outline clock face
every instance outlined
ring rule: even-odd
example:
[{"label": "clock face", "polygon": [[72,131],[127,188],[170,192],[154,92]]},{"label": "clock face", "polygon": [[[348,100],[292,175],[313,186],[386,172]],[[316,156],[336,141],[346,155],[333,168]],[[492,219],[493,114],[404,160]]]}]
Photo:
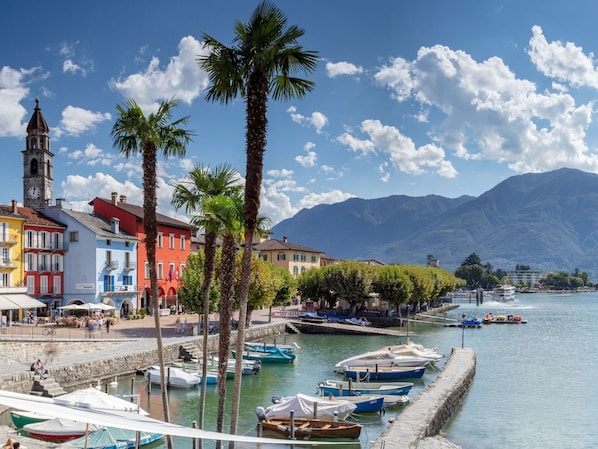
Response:
[{"label": "clock face", "polygon": [[28,189],[28,194],[29,198],[36,199],[40,197],[40,192],[41,194],[40,188],[36,186],[33,186]]}]

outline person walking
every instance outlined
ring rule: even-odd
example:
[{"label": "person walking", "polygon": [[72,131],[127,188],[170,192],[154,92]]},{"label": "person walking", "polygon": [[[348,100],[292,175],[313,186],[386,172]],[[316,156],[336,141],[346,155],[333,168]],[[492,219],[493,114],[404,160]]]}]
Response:
[{"label": "person walking", "polygon": [[106,332],[109,333],[111,324],[112,324],[111,321],[112,323],[111,317],[106,317]]}]

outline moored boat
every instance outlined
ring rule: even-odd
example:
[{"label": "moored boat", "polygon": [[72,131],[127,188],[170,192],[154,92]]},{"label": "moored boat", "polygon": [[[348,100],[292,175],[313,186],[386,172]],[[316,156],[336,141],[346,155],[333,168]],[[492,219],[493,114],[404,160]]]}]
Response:
[{"label": "moored boat", "polygon": [[513,301],[515,298],[516,288],[512,285],[507,284],[503,284],[503,285],[494,289],[492,293],[492,300],[500,302],[504,302]]},{"label": "moored boat", "polygon": [[293,420],[280,418],[278,419],[266,419],[261,422],[262,428],[266,431],[270,431],[286,437],[307,438],[335,438],[358,439],[360,435],[362,427],[360,424],[339,421],[335,422],[312,419],[295,419]]},{"label": "moored boat", "polygon": [[367,382],[368,383],[336,380],[325,380],[317,384],[321,395],[348,396],[363,394],[385,395],[386,394],[402,396],[408,394],[411,390],[414,384],[409,382],[391,382],[387,383]]},{"label": "moored boat", "polygon": [[20,429],[26,425],[29,424],[47,421],[54,418],[53,416],[45,415],[34,412],[11,410],[10,413],[12,421],[16,429]]},{"label": "moored boat", "polygon": [[[166,384],[171,387],[182,388],[190,388],[198,386],[201,382],[201,377],[194,373],[187,372],[182,369],[174,367],[166,367]],[[160,377],[161,371],[159,367],[155,366],[151,366],[147,371],[147,375],[151,383],[154,384],[160,385]]]},{"label": "moored boat", "polygon": [[[131,449],[136,447],[136,442],[137,436],[135,431],[114,428],[102,427],[83,436],[66,442],[64,445],[70,447],[81,449]],[[163,438],[164,434],[139,432],[139,445],[143,446]]]},{"label": "moored boat", "polygon": [[484,324],[526,324],[527,320],[523,319],[522,316],[510,314],[506,315],[496,315],[489,313],[485,315],[483,320]]},{"label": "moored boat", "polygon": [[425,366],[413,367],[405,367],[397,366],[381,367],[376,365],[374,366],[351,366],[345,367],[344,372],[345,376],[351,379],[362,382],[367,382],[379,380],[413,379],[423,377],[426,369]]},{"label": "moored boat", "polygon": [[297,343],[287,344],[282,344],[270,343],[270,344],[258,342],[244,342],[244,348],[249,351],[256,352],[274,352],[278,349],[282,351],[289,352],[293,352],[296,350],[301,349]]},{"label": "moored boat", "polygon": [[387,346],[377,350],[356,355],[345,359],[337,363],[334,367],[336,372],[344,372],[346,367],[354,366],[376,367],[374,366],[385,367],[401,366],[418,367],[425,366],[440,360],[443,356],[433,351],[426,352],[406,345],[396,345],[392,346]]},{"label": "moored boat", "polygon": [[266,407],[256,407],[256,414],[260,420],[271,418],[289,418],[292,411],[295,418],[306,419],[316,418],[322,420],[332,420],[335,418],[344,419],[356,410],[357,406],[350,401],[340,398],[315,397],[302,394],[298,394],[294,396],[273,397],[273,405]]},{"label": "moored boat", "polygon": [[[244,351],[242,354],[243,359],[248,360],[256,360],[262,363],[291,363],[295,360],[296,356],[295,354],[282,351],[279,348],[271,352],[266,352]],[[232,350],[232,354],[235,359],[237,355],[236,351]]]},{"label": "moored boat", "polygon": [[318,315],[317,313],[309,312],[308,312],[298,315],[298,318],[303,322],[320,324],[328,321],[328,317],[324,315]]},{"label": "moored boat", "polygon": [[86,432],[98,430],[100,427],[93,424],[88,424],[60,418],[54,418],[47,421],[27,424],[23,426],[23,430],[35,438],[52,441],[61,442],[71,440],[83,436]]}]

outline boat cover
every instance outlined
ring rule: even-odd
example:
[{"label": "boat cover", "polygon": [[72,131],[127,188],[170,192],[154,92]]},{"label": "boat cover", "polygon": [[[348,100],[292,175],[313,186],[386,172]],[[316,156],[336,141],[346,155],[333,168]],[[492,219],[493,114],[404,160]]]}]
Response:
[{"label": "boat cover", "polygon": [[29,433],[33,433],[43,435],[59,436],[84,434],[86,430],[91,431],[98,430],[99,426],[62,418],[56,418],[46,421],[28,424],[22,428]]},{"label": "boat cover", "polygon": [[65,405],[73,405],[84,406],[97,409],[106,410],[113,410],[128,411],[145,415],[150,415],[145,410],[141,409],[134,403],[110,394],[101,391],[92,387],[81,389],[55,397],[58,403],[65,401]]},{"label": "boat cover", "polygon": [[294,411],[294,417],[298,419],[310,419],[314,418],[314,404],[317,403],[317,418],[323,420],[333,418],[336,413],[339,418],[343,418],[347,416],[356,409],[356,405],[348,401],[336,399],[332,400],[325,397],[314,397],[302,394],[283,398],[282,402],[273,405],[265,409],[265,418],[289,418],[291,409]]}]

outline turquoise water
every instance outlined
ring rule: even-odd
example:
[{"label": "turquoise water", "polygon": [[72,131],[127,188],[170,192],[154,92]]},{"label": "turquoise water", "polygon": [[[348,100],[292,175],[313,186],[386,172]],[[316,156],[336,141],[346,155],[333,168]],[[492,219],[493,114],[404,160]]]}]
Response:
[{"label": "turquoise water", "polygon": [[[504,304],[487,302],[481,306],[463,304],[447,316],[456,318],[462,313],[483,316],[486,312],[519,314],[529,321],[525,325],[489,325],[479,329],[446,328],[442,326],[420,325],[411,328],[411,339],[449,355],[452,347],[470,347],[475,350],[477,361],[476,374],[472,387],[461,408],[444,430],[444,436],[465,449],[503,448],[549,449],[598,447],[598,427],[595,423],[598,400],[598,388],[594,387],[598,372],[598,293],[569,295],[520,295],[516,301]],[[265,365],[256,376],[244,376],[239,433],[255,436],[256,421],[255,407],[270,405],[272,396],[297,393],[316,394],[318,381],[328,378],[342,378],[333,372],[333,364],[347,357],[398,342],[393,337],[362,336],[289,335],[285,343],[297,342],[301,347],[294,365]],[[170,390],[172,421],[189,426],[198,416],[198,390]],[[364,414],[357,419],[364,427],[360,441],[361,448],[366,448],[388,425],[389,419],[399,416],[400,410],[388,409],[385,414]],[[150,411],[152,416],[160,418],[162,413],[159,390],[154,387],[148,396],[144,380],[138,377],[132,388],[140,393],[142,406]],[[209,386],[207,396],[206,429],[214,430],[217,399],[215,388]],[[410,397],[414,398],[438,373],[428,369],[423,379],[416,381]],[[175,448],[192,448],[192,442],[187,439],[175,439]],[[132,386],[122,381],[118,393],[126,393]],[[232,393],[233,383],[229,382],[228,394]],[[341,446],[355,448],[359,444],[348,444]],[[203,447],[214,447],[210,440]]]}]

